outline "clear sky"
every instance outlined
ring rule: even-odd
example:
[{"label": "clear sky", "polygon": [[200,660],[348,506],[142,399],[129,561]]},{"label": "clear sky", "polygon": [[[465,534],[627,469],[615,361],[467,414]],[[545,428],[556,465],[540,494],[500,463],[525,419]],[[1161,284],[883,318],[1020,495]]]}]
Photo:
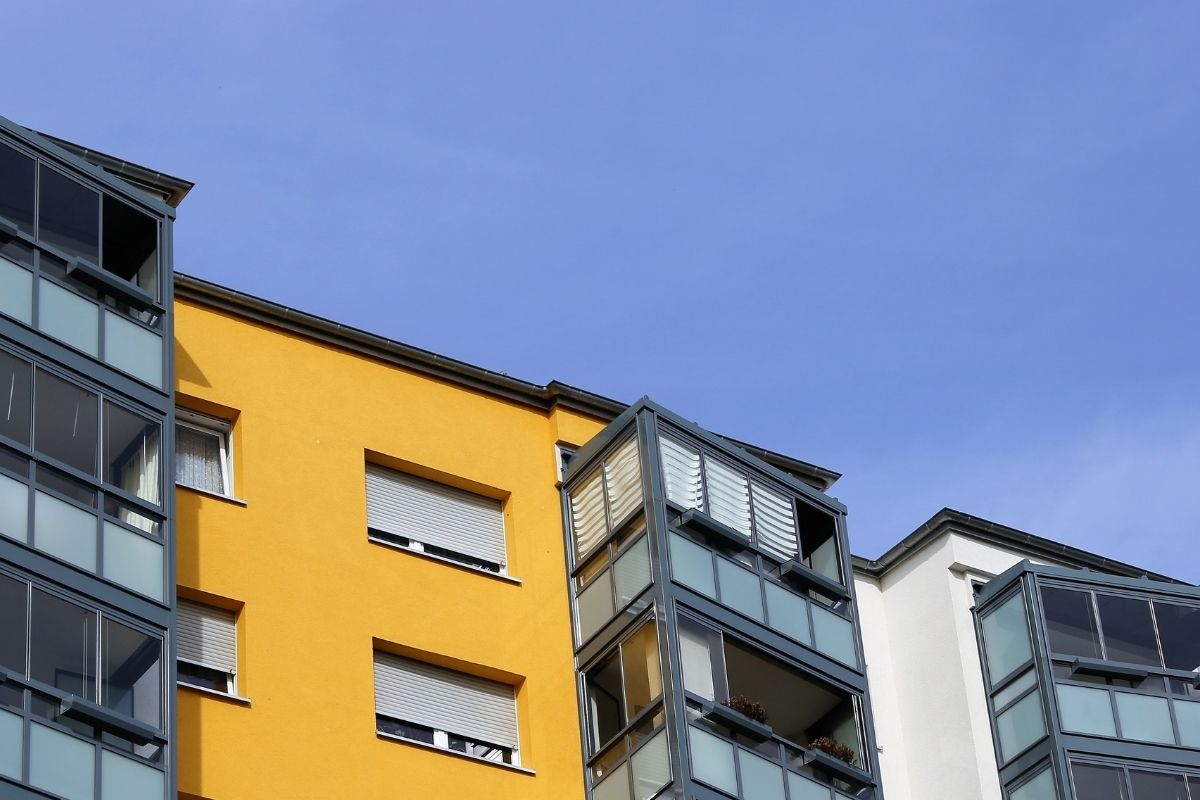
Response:
[{"label": "clear sky", "polygon": [[1200,506],[1200,6],[1192,0],[866,3],[827,0],[639,2],[281,2],[69,3],[43,0],[6,9],[2,114],[20,123],[196,181],[175,227],[178,270],[538,383],[557,379],[628,402],[646,394],[705,426],[845,473],[833,492],[849,505],[852,549],[874,558],[945,505],[1197,583]]}]

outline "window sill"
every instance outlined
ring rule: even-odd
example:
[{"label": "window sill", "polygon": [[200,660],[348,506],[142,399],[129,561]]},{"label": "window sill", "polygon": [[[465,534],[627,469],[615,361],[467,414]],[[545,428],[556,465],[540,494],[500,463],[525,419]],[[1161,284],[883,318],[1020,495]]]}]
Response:
[{"label": "window sill", "polygon": [[368,535],[368,542],[379,545],[401,552],[471,572],[483,576],[499,580],[516,585],[522,585],[522,579],[484,569],[449,558],[417,550],[373,536]]},{"label": "window sill", "polygon": [[248,505],[246,500],[183,484],[177,483],[175,485],[177,489],[183,489],[207,497],[227,502],[238,506],[245,507]]},{"label": "window sill", "polygon": [[440,747],[416,740],[377,731],[376,736],[381,739],[398,742],[417,747],[433,752],[447,755],[472,762],[499,768],[518,773],[533,776],[537,774],[535,770],[521,766],[488,760],[445,748]]},{"label": "window sill", "polygon": [[248,698],[186,683],[181,681],[177,681],[177,688],[188,690],[243,706],[249,707],[252,701]]}]

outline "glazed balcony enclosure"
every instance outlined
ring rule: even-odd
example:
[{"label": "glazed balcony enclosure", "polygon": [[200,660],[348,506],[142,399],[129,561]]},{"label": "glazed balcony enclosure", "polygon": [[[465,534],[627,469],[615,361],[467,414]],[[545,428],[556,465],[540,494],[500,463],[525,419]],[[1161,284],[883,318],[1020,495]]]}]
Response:
[{"label": "glazed balcony enclosure", "polygon": [[593,800],[648,800],[661,796],[779,800],[880,798],[867,691],[850,579],[843,507],[833,498],[645,399],[625,412],[574,456],[564,477],[563,496],[587,780]]},{"label": "glazed balcony enclosure", "polygon": [[1012,800],[1187,800],[1190,782],[1193,799],[1200,788],[1200,588],[1185,585],[1034,565],[1024,562],[991,581],[979,595],[976,613],[1001,779]]}]

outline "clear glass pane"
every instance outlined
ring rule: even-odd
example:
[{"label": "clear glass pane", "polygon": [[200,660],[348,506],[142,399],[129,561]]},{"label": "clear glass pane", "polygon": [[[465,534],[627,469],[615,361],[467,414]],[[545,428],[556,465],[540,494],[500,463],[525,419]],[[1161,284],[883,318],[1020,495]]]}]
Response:
[{"label": "clear glass pane", "polygon": [[1133,792],[1133,800],[1189,800],[1184,775],[1130,770],[1129,776]]},{"label": "clear glass pane", "polygon": [[0,312],[9,316],[26,325],[32,325],[32,298],[33,276],[31,272],[16,265],[6,258],[0,257]]},{"label": "clear glass pane", "polygon": [[96,614],[34,587],[32,591],[30,664],[30,677],[69,693],[94,701],[96,697]]},{"label": "clear glass pane", "polygon": [[[0,350],[0,435],[26,446],[30,445],[30,433],[32,413],[32,367],[29,363]],[[6,262],[0,259],[0,270]],[[3,297],[3,287],[0,285],[0,297]]]},{"label": "clear glass pane", "polygon": [[814,641],[817,649],[835,659],[856,668],[858,663],[855,647],[853,627],[848,620],[818,605],[813,605],[811,609]]},{"label": "clear glass pane", "polygon": [[163,600],[164,573],[163,552],[162,545],[112,523],[105,522],[103,526],[104,533],[103,576],[157,600]]},{"label": "clear glass pane", "polygon": [[1053,653],[1090,658],[1101,658],[1101,653],[1098,631],[1089,593],[1052,587],[1042,587],[1040,592],[1050,649]]},{"label": "clear glass pane", "polygon": [[42,164],[40,168],[39,217],[39,238],[41,242],[58,248],[72,255],[78,255],[97,265],[99,261],[99,220],[100,198],[99,193],[64,175]]},{"label": "clear glass pane", "polygon": [[69,800],[94,800],[95,746],[40,724],[33,723],[30,732],[30,768],[29,781],[32,785],[51,792]]},{"label": "clear glass pane", "polygon": [[993,686],[1032,658],[1032,652],[1023,594],[1018,592],[982,618],[982,626],[988,673]]},{"label": "clear glass pane", "polygon": [[633,755],[632,762],[635,800],[650,800],[664,786],[671,780],[670,756],[666,732],[662,730]]},{"label": "clear glass pane", "polygon": [[1052,769],[1045,769],[1034,778],[1010,793],[1010,800],[1057,800],[1057,795],[1054,783],[1054,777]]},{"label": "clear glass pane", "polygon": [[737,783],[734,760],[734,748],[732,744],[714,735],[689,725],[688,732],[692,777],[731,795],[737,796]]},{"label": "clear glass pane", "polygon": [[1129,800],[1124,787],[1124,779],[1122,771],[1118,768],[1089,764],[1073,763],[1071,767],[1076,797],[1080,800]]},{"label": "clear glass pane", "polygon": [[691,588],[700,593],[710,597],[716,597],[716,591],[711,552],[703,546],[677,534],[670,534],[670,541],[672,577],[678,582]]},{"label": "clear glass pane", "polygon": [[1001,709],[1037,683],[1037,675],[1035,670],[1031,669],[994,695],[993,704],[994,709]]},{"label": "clear glass pane", "polygon": [[29,489],[25,484],[0,474],[0,533],[21,542],[28,542],[28,504]]},{"label": "clear glass pane", "polygon": [[50,281],[43,279],[39,281],[38,326],[44,332],[92,356],[98,355],[98,337],[99,309],[97,305]]},{"label": "clear glass pane", "polygon": [[105,351],[104,360],[111,365],[155,386],[162,386],[163,338],[151,331],[137,325],[120,315],[107,311],[105,315]]},{"label": "clear glass pane", "polygon": [[89,571],[95,572],[97,547],[96,517],[90,513],[38,490],[35,494],[34,546],[43,551]]},{"label": "clear glass pane", "polygon": [[753,572],[725,558],[717,556],[717,567],[720,601],[724,604],[743,614],[759,621],[763,621],[763,605],[758,576]]},{"label": "clear glass pane", "polygon": [[26,653],[28,594],[28,584],[0,574],[0,665],[21,675],[26,675]]},{"label": "clear glass pane", "polygon": [[630,800],[629,773],[629,762],[624,762],[617,767],[594,786],[592,796],[594,800]]},{"label": "clear glass pane", "polygon": [[587,673],[586,682],[591,740],[591,752],[596,753],[606,743],[622,730],[626,721],[623,712],[624,705],[622,687],[621,664],[615,652]]},{"label": "clear glass pane", "polygon": [[1116,731],[1108,690],[1077,686],[1060,685],[1055,686],[1059,704],[1059,711],[1063,729],[1068,731],[1105,736],[1116,736]]},{"label": "clear glass pane", "polygon": [[34,159],[9,146],[0,144],[0,216],[15,224],[21,230],[30,235],[34,235],[35,175],[36,163]]},{"label": "clear glass pane", "polygon": [[1170,717],[1168,702],[1165,698],[1118,692],[1115,697],[1122,738],[1173,744],[1175,740]]},{"label": "clear glass pane", "polygon": [[754,800],[784,800],[784,771],[782,767],[743,749],[739,749],[738,756],[741,773],[743,795]]},{"label": "clear glass pane", "polygon": [[1003,761],[1008,761],[1046,735],[1039,692],[1033,692],[996,717],[996,725]]},{"label": "clear glass pane", "polygon": [[109,619],[103,621],[101,672],[102,689],[102,704],[106,707],[157,728],[161,728],[162,640]]},{"label": "clear glass pane", "polygon": [[96,395],[40,369],[35,377],[36,422],[33,446],[36,450],[90,475],[96,475],[97,428],[98,424],[98,401]]},{"label": "clear glass pane", "polygon": [[162,800],[165,788],[163,772],[138,761],[120,756],[109,751],[103,751],[101,757],[101,799],[106,800]]},{"label": "clear glass pane", "polygon": [[621,645],[621,649],[624,672],[624,680],[626,715],[625,719],[630,720],[643,710],[658,701],[662,693],[662,679],[659,667],[657,634],[654,621],[652,620],[640,628],[633,636]]},{"label": "clear glass pane", "polygon": [[1180,744],[1189,747],[1200,748],[1200,702],[1173,700],[1180,737]]},{"label": "clear glass pane", "polygon": [[1167,668],[1200,672],[1200,608],[1173,604],[1155,601],[1154,605],[1165,664]]},{"label": "clear glass pane", "polygon": [[104,435],[103,480],[149,502],[161,505],[161,426],[153,420],[106,401],[104,405]]},{"label": "clear glass pane", "polygon": [[789,771],[787,777],[788,789],[790,800],[831,800],[831,789],[807,777]]},{"label": "clear glass pane", "polygon": [[1103,635],[1107,660],[1111,660],[1153,665],[1161,665],[1149,601],[1145,600],[1101,594],[1097,594],[1096,598]]},{"label": "clear glass pane", "polygon": [[586,641],[593,635],[614,615],[613,592],[609,574],[607,570],[579,594],[577,599],[580,635],[580,642]]},{"label": "clear glass pane", "polygon": [[768,581],[766,585],[766,600],[769,624],[772,628],[793,639],[807,645],[811,643],[811,634],[809,625],[806,600],[800,596],[783,587]]},{"label": "clear glass pane", "polygon": [[23,744],[23,721],[21,716],[0,709],[0,774],[17,780],[21,779]]},{"label": "clear glass pane", "polygon": [[648,540],[644,535],[615,561],[614,575],[617,595],[617,607],[623,607],[639,595],[651,581],[651,571]]}]

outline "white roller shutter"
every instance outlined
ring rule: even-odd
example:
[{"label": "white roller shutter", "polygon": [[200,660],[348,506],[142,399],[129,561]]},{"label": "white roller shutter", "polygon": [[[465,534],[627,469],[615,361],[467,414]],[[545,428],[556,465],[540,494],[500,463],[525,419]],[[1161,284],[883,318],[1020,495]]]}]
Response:
[{"label": "white roller shutter", "polygon": [[660,436],[659,440],[664,481],[668,500],[686,509],[705,510],[701,478],[700,452],[665,436]]},{"label": "white roller shutter", "polygon": [[610,529],[615,530],[632,514],[641,508],[643,499],[638,443],[636,437],[631,437],[611,454],[604,464],[604,473],[609,505]]},{"label": "white roller shutter", "polygon": [[390,654],[377,652],[374,657],[376,713],[395,719],[447,732],[470,740],[518,749],[518,731],[514,690],[511,686]]},{"label": "white roller shutter", "polygon": [[368,526],[387,533],[503,566],[506,562],[503,511],[500,501],[368,463],[366,470]]},{"label": "white roller shutter", "polygon": [[755,528],[760,546],[769,551],[785,559],[790,559],[798,553],[799,543],[793,506],[790,498],[769,489],[757,482],[751,480],[752,500]]},{"label": "white roller shutter", "polygon": [[234,612],[179,599],[177,607],[177,655],[179,660],[230,674],[236,673],[236,625]]},{"label": "white roller shutter", "polygon": [[705,476],[709,506],[708,513],[714,518],[750,538],[751,532],[751,524],[749,486],[745,475],[708,456],[705,460]]},{"label": "white roller shutter", "polygon": [[601,470],[597,470],[573,490],[570,496],[572,523],[577,558],[581,558],[592,550],[607,534],[604,493]]}]

